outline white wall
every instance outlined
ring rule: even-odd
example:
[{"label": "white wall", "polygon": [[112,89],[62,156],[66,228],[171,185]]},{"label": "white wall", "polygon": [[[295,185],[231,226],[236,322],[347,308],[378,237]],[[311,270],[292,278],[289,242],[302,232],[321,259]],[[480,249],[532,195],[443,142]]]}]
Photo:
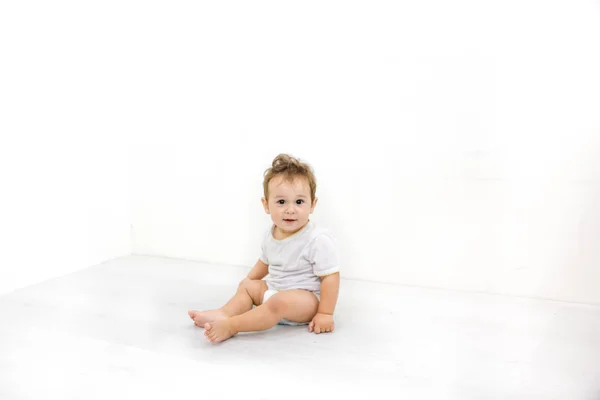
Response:
[{"label": "white wall", "polygon": [[259,203],[262,172],[278,152],[291,152],[315,165],[321,201],[314,218],[339,236],[344,256],[344,276],[390,282],[600,303],[599,278],[600,244],[600,134],[600,23],[597,3],[586,1],[513,1],[493,3],[466,0],[454,2],[285,2],[189,3],[106,2],[93,8],[79,4],[40,4],[18,10],[28,24],[13,22],[10,26],[38,57],[2,38],[14,57],[30,57],[32,62],[17,64],[1,77],[20,76],[3,105],[21,121],[34,125],[26,132],[41,136],[45,125],[52,124],[51,132],[93,132],[100,142],[103,134],[124,134],[115,141],[126,147],[130,158],[133,252],[251,266],[258,256],[258,235],[269,221]]},{"label": "white wall", "polygon": [[[0,161],[3,194],[0,198],[0,294],[58,276],[101,263],[106,260],[130,254],[130,218],[127,197],[127,152],[123,150],[116,151],[101,145],[92,147],[76,144],[77,139],[64,137],[61,141],[53,134],[51,142],[37,134],[32,134],[25,140],[1,140]],[[39,132],[42,126],[35,126],[33,132]]]},{"label": "white wall", "polygon": [[62,4],[40,4],[3,2],[0,6],[0,212],[0,294],[103,262],[109,259],[130,254],[130,222],[128,196],[128,160],[127,141],[118,135],[128,128],[121,121],[114,99],[119,97],[118,86],[111,86],[104,65],[95,58],[97,45],[89,42],[90,35],[95,35],[100,22],[88,25],[80,18],[74,18],[79,10]]},{"label": "white wall", "polygon": [[260,205],[262,172],[278,152],[290,152],[314,164],[319,182],[320,203],[314,218],[334,231],[340,239],[344,258],[343,276],[379,281],[600,303],[600,122],[600,19],[597,5],[587,1],[427,2],[260,3],[218,4],[144,9],[145,22],[134,23],[142,44],[135,51],[148,88],[138,107],[146,109],[147,135],[131,148],[132,172],[133,252],[239,265],[252,265],[258,256],[259,235],[269,222]]}]

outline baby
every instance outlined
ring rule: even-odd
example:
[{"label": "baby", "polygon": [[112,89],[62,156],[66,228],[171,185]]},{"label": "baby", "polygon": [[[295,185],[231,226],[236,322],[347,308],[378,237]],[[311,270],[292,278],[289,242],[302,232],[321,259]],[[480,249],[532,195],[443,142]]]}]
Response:
[{"label": "baby", "polygon": [[269,329],[277,324],[292,325],[308,325],[308,331],[318,333],[332,332],[334,328],[333,315],[338,296],[340,278],[339,274],[340,264],[334,238],[325,230],[317,227],[308,219],[317,204],[315,178],[310,166],[286,154],[281,154],[274,159],[271,167],[265,171],[263,184],[264,196],[261,200],[266,213],[271,215],[273,224],[263,236],[261,256],[249,273],[240,283],[236,293],[227,304],[217,310],[188,312],[196,325],[205,329],[205,336],[213,343],[224,341],[240,332],[260,331]]}]

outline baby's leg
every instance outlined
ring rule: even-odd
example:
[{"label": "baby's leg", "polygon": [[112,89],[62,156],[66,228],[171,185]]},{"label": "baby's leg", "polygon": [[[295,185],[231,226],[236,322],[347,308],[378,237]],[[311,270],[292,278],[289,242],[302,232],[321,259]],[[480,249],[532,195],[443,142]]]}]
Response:
[{"label": "baby's leg", "polygon": [[253,305],[258,305],[262,304],[262,299],[267,288],[266,282],[262,280],[245,280],[239,285],[236,293],[228,303],[219,309],[201,312],[193,310],[188,312],[189,316],[193,319],[196,325],[203,328],[206,323],[224,319],[244,313],[252,308]]},{"label": "baby's leg", "polygon": [[283,318],[296,322],[302,323],[311,321],[316,314],[318,309],[319,301],[313,293],[303,290],[288,290],[279,292],[274,295],[264,304],[243,314],[229,318],[206,323],[205,328],[205,334],[211,342],[219,342],[227,339],[240,332],[260,331],[268,329],[274,326]]}]

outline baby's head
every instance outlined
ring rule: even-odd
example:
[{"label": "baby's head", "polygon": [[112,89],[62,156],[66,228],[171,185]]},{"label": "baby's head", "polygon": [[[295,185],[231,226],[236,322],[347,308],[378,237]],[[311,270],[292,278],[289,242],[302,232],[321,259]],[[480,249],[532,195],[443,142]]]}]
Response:
[{"label": "baby's head", "polygon": [[265,171],[263,184],[264,194],[262,201],[266,213],[270,215],[275,225],[282,231],[288,234],[294,233],[304,227],[308,223],[309,214],[313,212],[318,200],[316,196],[316,180],[311,167],[295,158],[285,154],[280,154],[272,161],[272,167]]}]

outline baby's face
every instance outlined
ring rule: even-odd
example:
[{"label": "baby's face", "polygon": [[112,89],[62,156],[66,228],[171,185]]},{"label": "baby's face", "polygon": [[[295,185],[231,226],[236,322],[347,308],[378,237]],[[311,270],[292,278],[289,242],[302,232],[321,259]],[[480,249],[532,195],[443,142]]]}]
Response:
[{"label": "baby's face", "polygon": [[262,200],[265,210],[271,217],[275,225],[282,231],[288,234],[294,233],[304,227],[308,222],[310,213],[312,213],[317,203],[317,199],[311,203],[310,187],[306,178],[300,177],[296,178],[291,182],[285,180],[283,176],[277,176],[269,182],[269,198],[267,202],[264,198]]}]

